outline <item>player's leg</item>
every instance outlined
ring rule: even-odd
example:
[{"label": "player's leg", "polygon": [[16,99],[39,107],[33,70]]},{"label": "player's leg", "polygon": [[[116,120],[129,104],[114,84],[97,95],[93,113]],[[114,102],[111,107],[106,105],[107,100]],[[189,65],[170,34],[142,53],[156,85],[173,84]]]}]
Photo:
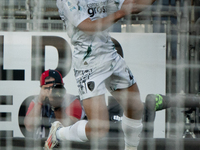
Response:
[{"label": "player's leg", "polygon": [[108,131],[110,126],[109,123],[109,119],[107,107],[105,102],[105,98],[104,95],[99,95],[101,96],[96,96],[94,97],[85,99],[82,101],[85,112],[88,120],[81,120],[72,125],[68,127],[64,127],[59,129],[56,134],[59,141],[60,140],[66,140],[83,142],[88,140],[96,138],[100,138],[106,135]]},{"label": "player's leg", "polygon": [[109,125],[109,117],[107,108],[104,95],[99,95],[101,96],[97,96],[83,100],[83,104],[88,120],[88,122],[86,126],[86,134],[88,138],[88,139],[95,138],[100,138],[105,136],[108,132],[110,126]]},{"label": "player's leg", "polygon": [[143,109],[144,107],[142,102],[140,98],[140,95],[137,84],[136,83],[126,89],[122,89],[112,92],[112,94],[115,98],[120,104],[124,110],[124,113],[122,121],[122,130],[124,131],[125,139],[125,146],[126,144],[125,150],[136,150],[139,143],[140,138],[139,137],[141,133],[143,125],[142,126],[142,121]]},{"label": "player's leg", "polygon": [[139,89],[138,88],[137,83],[134,84],[128,88],[124,89],[119,89],[111,93],[115,99],[119,102],[122,107],[124,111],[124,113],[128,118],[137,119],[141,119],[143,114],[143,107],[144,107],[140,97]]},{"label": "player's leg", "polygon": [[122,130],[124,131],[125,139],[126,150],[128,150],[128,147],[132,149],[136,149],[139,143],[139,136],[141,132],[143,127],[142,122],[142,118],[144,106],[140,98],[140,95],[138,87],[136,83],[136,81],[131,71],[127,65],[126,64],[123,58],[119,57],[117,58],[116,59],[116,64],[113,65],[113,73],[111,77],[107,79],[106,85],[107,89],[110,89],[110,91],[113,96],[118,102],[122,107],[124,111],[124,114],[122,118]]},{"label": "player's leg", "polygon": [[106,91],[104,80],[109,77],[112,72],[110,72],[111,63],[110,61],[107,65],[103,65],[92,69],[86,70],[75,70],[75,75],[77,83],[79,90],[79,94],[83,104],[84,109],[88,119],[88,121],[84,120],[81,120],[69,127],[61,128],[57,133],[59,139],[61,140],[63,139],[77,141],[87,141],[87,140],[95,137],[98,138],[103,136],[108,132],[109,128],[109,120],[107,107],[105,102],[105,98],[104,94]]}]

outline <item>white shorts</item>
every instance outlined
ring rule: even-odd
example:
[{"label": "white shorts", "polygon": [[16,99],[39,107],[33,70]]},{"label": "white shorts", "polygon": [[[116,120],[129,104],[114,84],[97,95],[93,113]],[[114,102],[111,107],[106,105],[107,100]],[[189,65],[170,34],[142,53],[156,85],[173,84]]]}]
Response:
[{"label": "white shorts", "polygon": [[77,84],[79,91],[80,98],[81,100],[100,95],[105,94],[107,91],[112,92],[118,89],[128,88],[136,82],[130,70],[121,56],[118,56],[115,60],[105,63],[106,64],[101,64],[97,67],[87,70],[74,70],[74,72]]}]

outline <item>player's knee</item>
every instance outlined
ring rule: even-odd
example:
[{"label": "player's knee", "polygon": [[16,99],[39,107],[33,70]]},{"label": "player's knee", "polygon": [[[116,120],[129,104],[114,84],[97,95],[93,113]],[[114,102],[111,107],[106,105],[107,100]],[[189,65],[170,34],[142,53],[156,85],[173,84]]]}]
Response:
[{"label": "player's knee", "polygon": [[138,113],[142,113],[144,109],[144,105],[141,101],[140,103],[137,103],[137,106],[136,104],[134,108],[133,111]]},{"label": "player's knee", "polygon": [[128,109],[126,109],[125,113],[127,116],[127,117],[135,119],[143,118],[142,117],[144,109],[144,105],[141,101],[141,103],[137,103],[137,105],[130,106],[132,105],[128,106]]},{"label": "player's knee", "polygon": [[141,101],[140,106],[139,104],[136,110],[138,114],[142,115],[144,110],[144,105]]}]

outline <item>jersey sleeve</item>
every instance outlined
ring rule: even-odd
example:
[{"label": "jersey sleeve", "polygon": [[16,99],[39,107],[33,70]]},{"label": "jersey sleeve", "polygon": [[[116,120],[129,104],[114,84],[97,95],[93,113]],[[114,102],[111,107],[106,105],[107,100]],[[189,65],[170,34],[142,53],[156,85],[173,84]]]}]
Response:
[{"label": "jersey sleeve", "polygon": [[114,0],[118,2],[118,9],[121,9],[122,5],[124,2],[124,0]]},{"label": "jersey sleeve", "polygon": [[82,113],[82,107],[79,99],[77,99],[73,101],[66,109],[66,114],[70,116],[76,117],[77,119],[81,119]]},{"label": "jersey sleeve", "polygon": [[57,5],[61,19],[66,21],[67,20],[76,27],[84,20],[88,18],[89,16],[89,14],[87,12],[87,7],[84,1],[80,0],[82,1],[74,0],[66,0],[60,1],[62,0],[57,0]]}]

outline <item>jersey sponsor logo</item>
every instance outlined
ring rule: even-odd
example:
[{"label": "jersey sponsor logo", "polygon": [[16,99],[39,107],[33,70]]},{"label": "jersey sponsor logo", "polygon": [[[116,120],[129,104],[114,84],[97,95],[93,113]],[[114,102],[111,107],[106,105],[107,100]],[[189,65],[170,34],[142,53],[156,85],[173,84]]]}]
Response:
[{"label": "jersey sponsor logo", "polygon": [[87,5],[88,9],[88,14],[91,16],[89,17],[93,17],[95,14],[99,13],[97,14],[106,13],[107,12],[106,7],[106,2],[102,2],[100,3],[92,3]]},{"label": "jersey sponsor logo", "polygon": [[92,69],[82,71],[76,70],[74,68],[74,73],[76,77],[79,76],[81,77],[76,79],[77,81],[78,86],[79,90],[80,95],[81,94],[83,94],[87,93],[87,89],[86,85],[88,85],[86,83],[88,79],[89,79],[92,72]]}]

